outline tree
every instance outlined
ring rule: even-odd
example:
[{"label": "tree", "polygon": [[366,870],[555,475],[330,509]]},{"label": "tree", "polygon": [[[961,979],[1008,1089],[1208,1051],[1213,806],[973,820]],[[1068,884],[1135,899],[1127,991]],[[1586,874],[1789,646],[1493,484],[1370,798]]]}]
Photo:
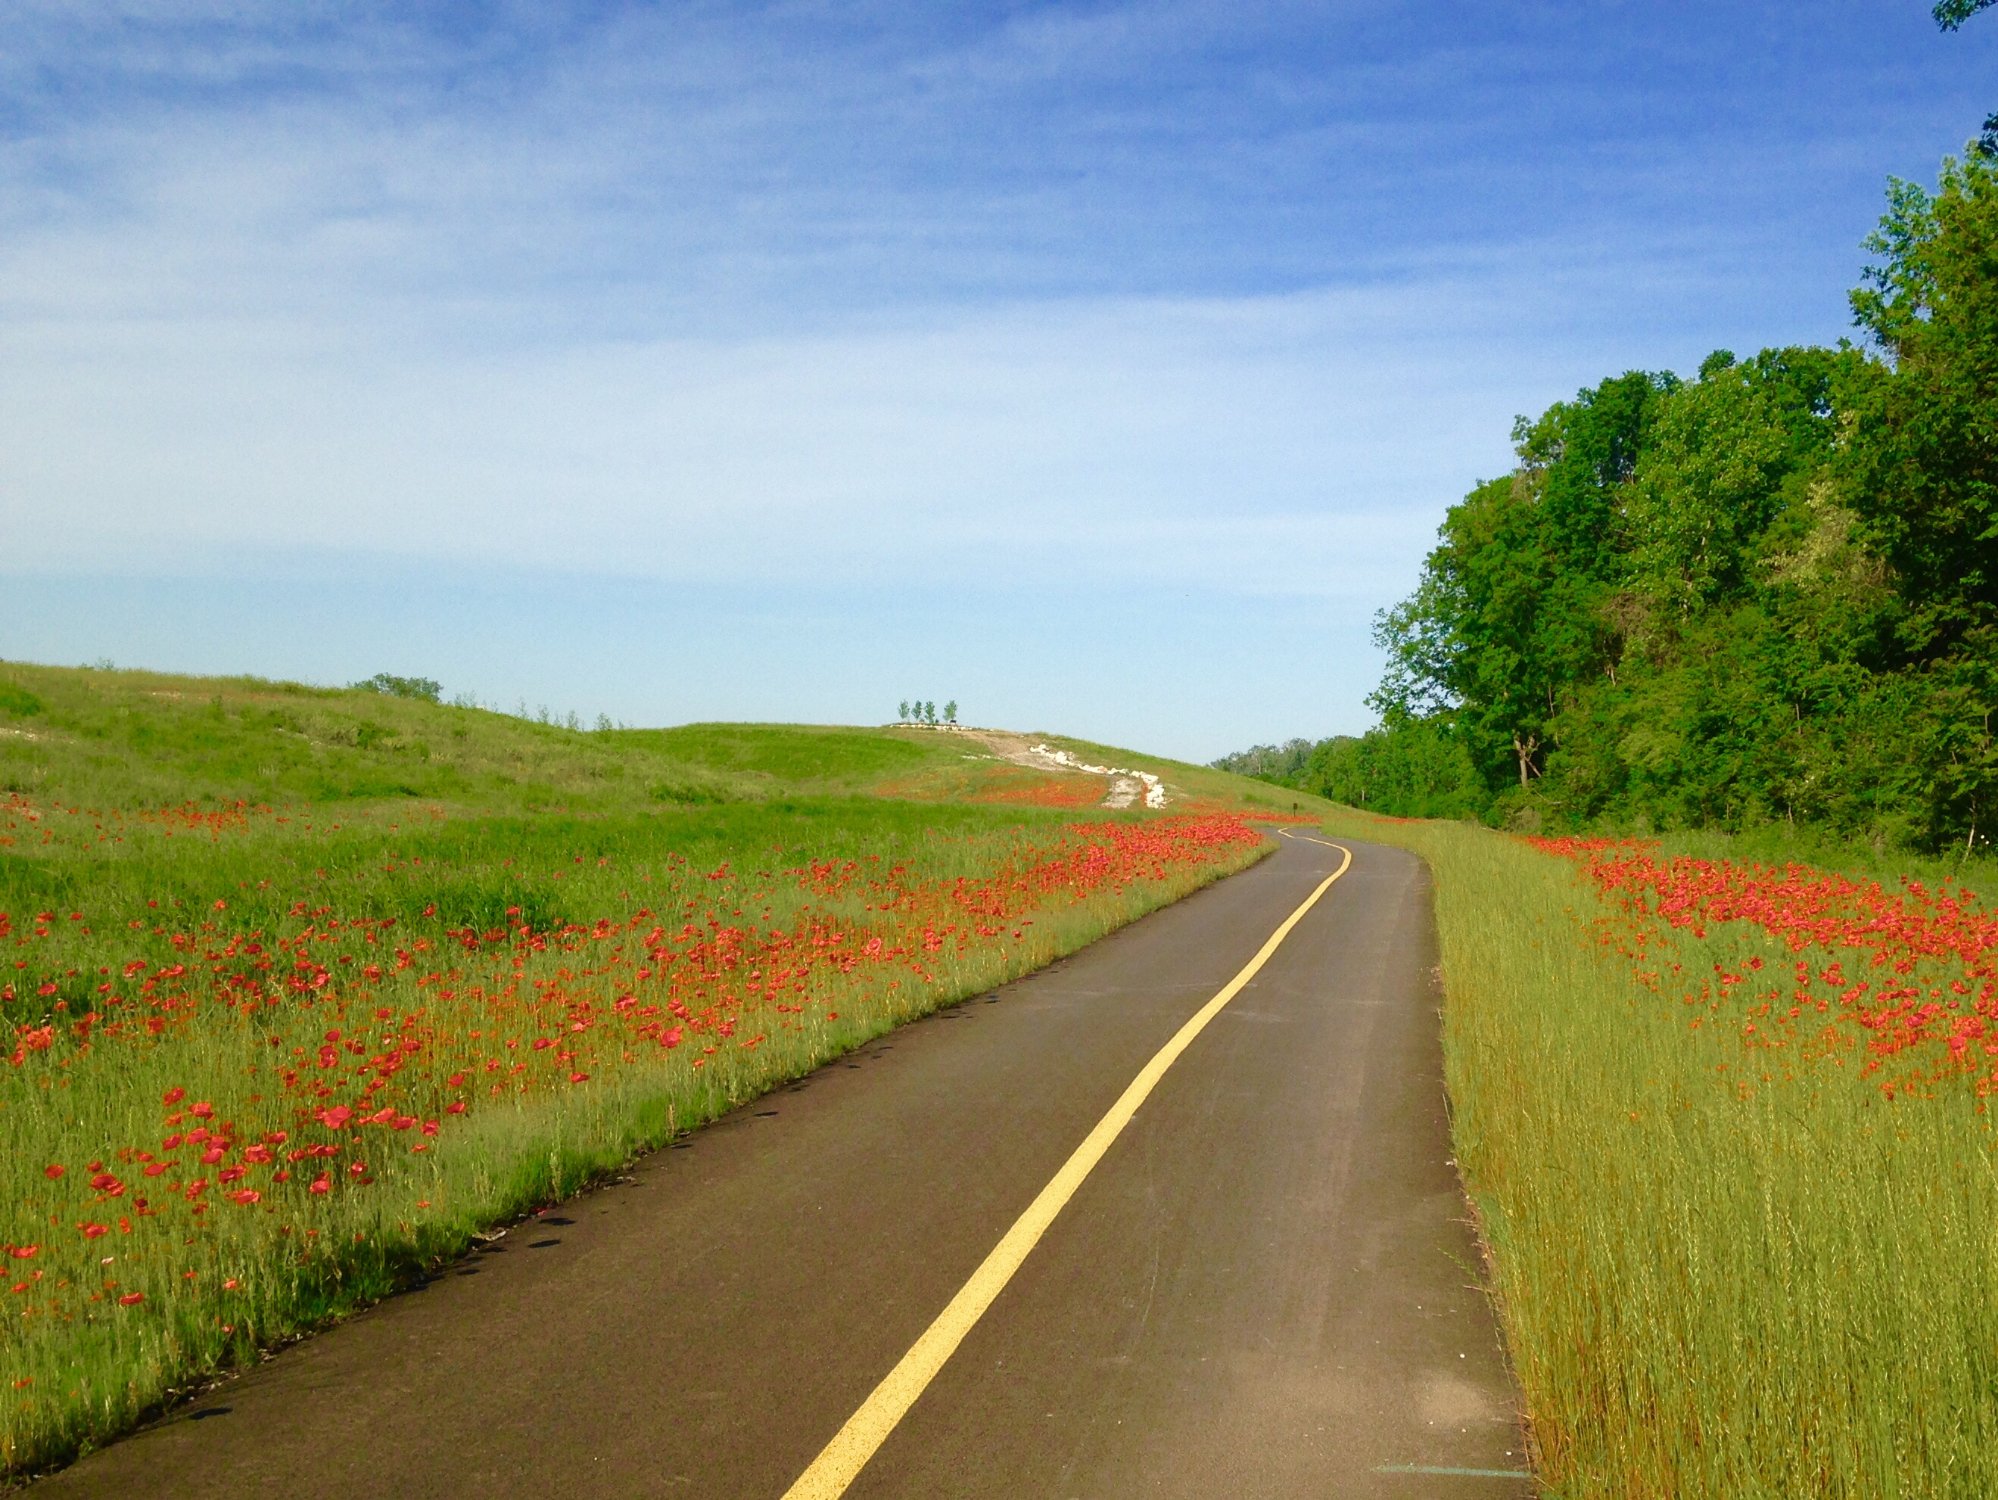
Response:
[{"label": "tree", "polygon": [[1315,746],[1307,760],[1285,783],[1351,805],[1394,816],[1458,818],[1485,812],[1491,801],[1453,729],[1448,715],[1376,728],[1358,739],[1338,735]]},{"label": "tree", "polygon": [[[1992,6],[1997,0],[1938,0],[1931,14],[1944,31],[1958,30],[1970,16]],[[1973,153],[1988,160],[1998,159],[1998,112],[1994,112],[1985,119],[1980,135],[1970,148]]]},{"label": "tree", "polygon": [[910,715],[910,704],[904,699],[898,706],[898,722],[908,722]]},{"label": "tree", "polygon": [[1714,604],[1746,597],[1756,584],[1757,544],[1815,471],[1830,459],[1834,447],[1836,392],[1854,383],[1864,359],[1856,351],[1786,349],[1764,351],[1745,363],[1710,355],[1699,381],[1683,388],[1663,407],[1623,503],[1629,590],[1646,609],[1638,628],[1669,629]]},{"label": "tree", "polygon": [[925,701],[921,708],[921,715],[925,722],[931,725],[935,725],[937,721],[936,707],[933,701]]},{"label": "tree", "polygon": [[1948,31],[1955,31],[1971,16],[1993,5],[1997,0],[1938,0],[1932,10],[1932,15],[1942,29]]},{"label": "tree", "polygon": [[1214,768],[1286,785],[1298,785],[1297,778],[1322,746],[1302,737],[1294,737],[1280,746],[1256,745],[1247,750],[1222,756],[1210,763]]},{"label": "tree", "polygon": [[1972,154],[1960,161],[1946,158],[1935,194],[1905,180],[1890,183],[1888,212],[1866,246],[1882,259],[1868,268],[1851,301],[1855,319],[1893,363],[1892,377],[1876,384],[1851,445],[1850,484],[1867,537],[1899,576],[1898,591],[1909,607],[1905,646],[1920,660],[1945,655],[1974,630],[1998,623],[1998,414],[1998,181],[1998,161]]},{"label": "tree", "polygon": [[958,705],[954,699],[945,704],[943,711],[944,722],[955,725],[957,719]]},{"label": "tree", "polygon": [[1544,773],[1547,752],[1559,739],[1559,717],[1575,686],[1614,669],[1622,641],[1611,608],[1627,566],[1618,549],[1623,500],[1664,401],[1680,385],[1675,376],[1629,371],[1514,426],[1519,465],[1512,474],[1480,485],[1448,512],[1414,596],[1376,620],[1376,641],[1389,657],[1386,676],[1370,702],[1389,724],[1449,709],[1471,759],[1495,786],[1515,776],[1522,791]]},{"label": "tree", "polygon": [[[1315,746],[1302,770],[1275,778],[1383,811],[1651,829],[1796,820],[1885,844],[1970,850],[1998,824],[1998,226],[1998,118],[1991,147],[1945,163],[1935,190],[1895,181],[1852,312],[1874,347],[1768,349],[1745,360],[1715,350],[1692,382],[1632,371],[1515,424],[1516,469],[1476,487],[1448,512],[1413,594],[1375,621],[1386,669],[1369,702],[1382,716],[1378,729]],[[1274,746],[1230,758],[1257,775],[1279,757]]]}]

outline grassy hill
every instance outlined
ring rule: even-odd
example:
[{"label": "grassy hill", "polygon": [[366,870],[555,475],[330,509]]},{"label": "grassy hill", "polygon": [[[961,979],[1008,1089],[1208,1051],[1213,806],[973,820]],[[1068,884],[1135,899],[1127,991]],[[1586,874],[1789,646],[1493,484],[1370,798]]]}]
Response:
[{"label": "grassy hill", "polygon": [[[820,797],[889,796],[905,800],[975,800],[983,790],[1016,785],[1018,777],[964,734],[907,727],[871,728],[757,724],[694,724],[666,729],[585,729],[358,689],[336,689],[247,677],[213,678],[0,662],[0,792],[106,807],[245,801],[270,804],[387,805],[414,798],[465,811],[586,813],[650,806],[690,806]],[[1326,804],[1224,772],[1057,736],[1041,737],[1097,763],[1154,770],[1203,806],[1244,810]]]},{"label": "grassy hill", "polygon": [[703,803],[859,792],[890,774],[911,772],[951,754],[923,732],[697,724],[669,730],[580,730],[496,713],[353,689],[332,689],[250,678],[213,678],[0,664],[0,792],[59,792],[68,799],[112,805],[191,800],[334,803],[427,799],[466,808],[589,810],[643,803]]},{"label": "grassy hill", "polygon": [[1103,764],[1160,771],[1183,806],[1158,812],[1100,810],[1105,779],[1016,764],[970,733],[918,729],[716,724],[590,731],[370,691],[0,663],[0,1134],[0,1260],[16,1278],[0,1333],[0,1465],[16,1475],[59,1462],[121,1430],[185,1385],[377,1298],[460,1252],[475,1232],[565,1194],[645,1150],[914,1016],[993,987],[1262,856],[1270,842],[1239,816],[1291,798],[1252,781],[1072,741],[1056,742]]}]

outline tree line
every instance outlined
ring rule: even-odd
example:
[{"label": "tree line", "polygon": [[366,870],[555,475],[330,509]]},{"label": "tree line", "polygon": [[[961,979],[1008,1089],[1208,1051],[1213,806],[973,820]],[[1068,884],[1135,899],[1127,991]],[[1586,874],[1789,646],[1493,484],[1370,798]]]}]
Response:
[{"label": "tree line", "polygon": [[1375,622],[1387,668],[1369,703],[1381,720],[1368,734],[1244,753],[1274,763],[1253,773],[1383,812],[1545,826],[1654,828],[1800,822],[1898,847],[1967,847],[1998,819],[1998,380],[1998,146],[1983,139],[1944,163],[1935,190],[1896,180],[1851,308],[1863,342],[1709,355],[1693,378],[1637,370],[1612,377],[1514,425],[1515,466],[1450,507],[1413,592]]}]

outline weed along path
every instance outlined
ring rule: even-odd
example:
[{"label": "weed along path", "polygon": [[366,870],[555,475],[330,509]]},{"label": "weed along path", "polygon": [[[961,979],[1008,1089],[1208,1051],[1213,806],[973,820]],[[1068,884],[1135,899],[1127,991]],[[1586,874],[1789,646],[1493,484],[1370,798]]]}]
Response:
[{"label": "weed along path", "polygon": [[1526,1496],[1519,1424],[1447,1140],[1426,875],[1407,853],[1298,836],[1269,859],[1024,980],[899,1030],[637,1165],[622,1180],[523,1223],[427,1284],[290,1351],[33,1488],[36,1496],[679,1495],[706,1496]]}]

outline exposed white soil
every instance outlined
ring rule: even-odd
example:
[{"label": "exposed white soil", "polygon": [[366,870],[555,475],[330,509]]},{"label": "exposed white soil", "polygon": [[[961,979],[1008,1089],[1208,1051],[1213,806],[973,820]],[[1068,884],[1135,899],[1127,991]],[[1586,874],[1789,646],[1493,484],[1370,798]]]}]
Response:
[{"label": "exposed white soil", "polygon": [[988,747],[998,758],[1038,770],[1109,778],[1109,787],[1101,805],[1109,809],[1123,809],[1141,804],[1149,808],[1163,808],[1169,801],[1169,790],[1159,777],[1149,772],[1088,764],[1069,752],[1036,742],[1011,731],[958,727],[957,731]]},{"label": "exposed white soil", "polygon": [[1105,807],[1129,807],[1138,799],[1142,787],[1143,804],[1149,808],[1163,808],[1167,802],[1167,791],[1161,779],[1152,773],[1121,768],[1098,766],[1081,761],[1070,753],[1041,744],[1030,748],[1029,754],[1048,765],[1112,778],[1111,790],[1104,803]]},{"label": "exposed white soil", "polygon": [[1142,783],[1128,776],[1117,776],[1112,778],[1111,788],[1103,803],[1106,808],[1119,809],[1130,807],[1149,791]]}]

